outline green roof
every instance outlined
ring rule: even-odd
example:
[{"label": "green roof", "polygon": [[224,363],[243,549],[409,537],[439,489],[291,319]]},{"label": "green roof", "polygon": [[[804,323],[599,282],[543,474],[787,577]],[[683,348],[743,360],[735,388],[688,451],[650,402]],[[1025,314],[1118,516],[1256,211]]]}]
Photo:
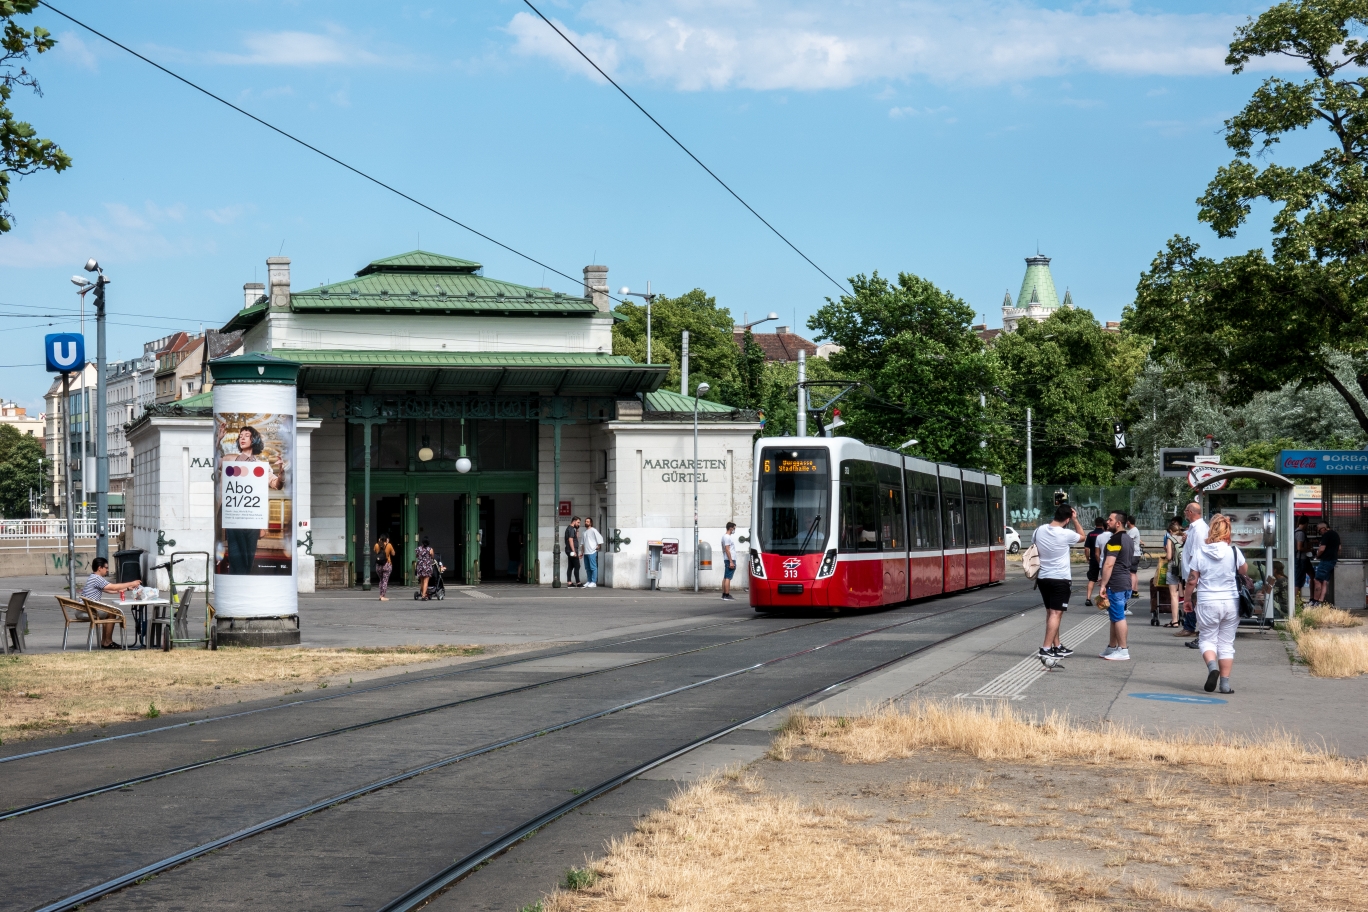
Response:
[{"label": "green roof", "polygon": [[626,356],[588,353],[521,352],[375,351],[275,349],[270,355],[301,364],[298,383],[301,394],[326,392],[451,394],[455,393],[593,395],[627,396],[655,391],[668,373],[668,365],[639,365]]},{"label": "green roof", "polygon": [[[671,390],[660,389],[644,395],[647,411],[678,413],[692,413],[694,406],[694,398]],[[738,411],[733,407],[699,398],[698,407],[700,413],[729,413]]]},{"label": "green roof", "polygon": [[1037,303],[1049,309],[1058,309],[1060,305],[1050,269],[1050,258],[1037,254],[1036,256],[1026,258],[1027,268],[1016,304],[1018,308],[1027,308],[1032,303]]},{"label": "green roof", "polygon": [[192,396],[183,398],[179,402],[180,406],[184,408],[189,408],[212,407],[212,389]]},{"label": "green roof", "polygon": [[[481,263],[418,250],[373,261],[357,272],[354,278],[290,293],[290,309],[297,313],[343,313],[522,316],[591,316],[598,312],[591,300],[581,296],[492,279],[479,274]],[[223,331],[251,328],[264,318],[269,306],[266,300],[238,311],[223,327]]]}]

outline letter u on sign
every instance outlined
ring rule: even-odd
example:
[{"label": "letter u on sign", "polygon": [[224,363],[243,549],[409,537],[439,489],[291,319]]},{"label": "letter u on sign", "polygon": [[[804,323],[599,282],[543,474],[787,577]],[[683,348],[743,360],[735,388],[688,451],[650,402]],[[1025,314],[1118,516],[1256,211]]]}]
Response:
[{"label": "letter u on sign", "polygon": [[62,373],[79,370],[86,364],[83,335],[70,333],[60,333],[45,335],[45,356],[47,372]]}]

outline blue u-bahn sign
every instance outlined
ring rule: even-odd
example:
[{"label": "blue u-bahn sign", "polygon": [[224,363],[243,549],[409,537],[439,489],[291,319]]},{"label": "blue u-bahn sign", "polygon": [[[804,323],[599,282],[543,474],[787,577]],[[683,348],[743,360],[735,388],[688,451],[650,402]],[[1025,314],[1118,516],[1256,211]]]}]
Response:
[{"label": "blue u-bahn sign", "polygon": [[70,333],[59,333],[45,335],[45,352],[46,368],[48,372],[63,373],[80,370],[86,364],[83,335]]}]

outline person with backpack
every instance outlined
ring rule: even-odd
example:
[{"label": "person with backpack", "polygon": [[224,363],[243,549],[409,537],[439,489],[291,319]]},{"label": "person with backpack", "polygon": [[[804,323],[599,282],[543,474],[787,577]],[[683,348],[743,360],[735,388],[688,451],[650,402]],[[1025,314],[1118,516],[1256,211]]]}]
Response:
[{"label": "person with backpack", "polygon": [[[1076,509],[1066,503],[1056,506],[1053,521],[1037,528],[1032,538],[1032,545],[1023,556],[1023,566],[1029,577],[1034,575],[1046,612],[1046,626],[1044,642],[1037,655],[1042,661],[1070,656],[1074,653],[1060,642],[1060,630],[1063,614],[1068,608],[1072,580],[1070,549],[1084,539],[1084,531],[1078,521]],[[1073,530],[1065,528],[1072,523]]]}]

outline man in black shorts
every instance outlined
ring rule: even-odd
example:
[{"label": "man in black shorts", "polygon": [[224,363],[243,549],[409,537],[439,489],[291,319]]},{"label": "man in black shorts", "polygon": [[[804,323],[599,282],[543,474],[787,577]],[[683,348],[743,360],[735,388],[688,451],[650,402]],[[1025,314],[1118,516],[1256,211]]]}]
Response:
[{"label": "man in black shorts", "polygon": [[1090,607],[1094,604],[1092,599],[1094,588],[1100,579],[1101,564],[1098,559],[1099,549],[1097,542],[1098,536],[1106,534],[1106,521],[1100,514],[1095,520],[1095,528],[1087,534],[1084,545],[1085,555],[1088,561],[1087,576],[1087,591],[1085,605]]},{"label": "man in black shorts", "polygon": [[[1067,503],[1055,507],[1054,519],[1051,523],[1037,528],[1032,538],[1040,559],[1037,585],[1047,612],[1045,639],[1038,654],[1041,659],[1068,657],[1073,651],[1062,645],[1059,634],[1063,613],[1067,610],[1071,589],[1070,548],[1083,539],[1083,530],[1077,519],[1076,511]],[[1071,523],[1075,531],[1064,528]]]}]

